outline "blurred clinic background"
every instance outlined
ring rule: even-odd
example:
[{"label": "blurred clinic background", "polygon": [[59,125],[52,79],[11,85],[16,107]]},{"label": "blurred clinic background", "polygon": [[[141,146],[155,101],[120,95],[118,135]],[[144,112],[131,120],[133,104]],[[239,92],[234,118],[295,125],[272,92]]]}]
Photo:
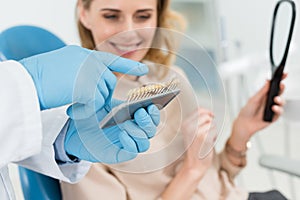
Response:
[{"label": "blurred clinic background", "polygon": [[[202,66],[206,66],[202,70],[217,69],[226,92],[226,101],[222,102],[226,107],[225,125],[217,144],[217,149],[221,149],[230,133],[230,124],[247,98],[253,94],[271,75],[271,67],[268,56],[271,25],[273,10],[277,1],[271,0],[172,0],[172,7],[183,14],[187,18],[188,25],[186,34],[202,46],[203,48],[196,47],[187,43],[182,43],[181,50],[185,56]],[[285,114],[277,123],[255,135],[252,141],[252,146],[248,153],[249,160],[246,169],[238,176],[237,183],[251,191],[264,191],[276,188],[286,195],[290,199],[300,199],[300,116],[300,83],[300,19],[297,15],[295,28],[286,68],[289,73],[286,83],[286,91],[284,95],[287,102]],[[76,30],[75,13],[76,0],[63,1],[59,0],[11,0],[2,2],[0,8],[0,32],[15,25],[34,25],[47,29],[55,34],[68,44],[75,44],[80,45],[78,34]],[[16,166],[11,164],[10,168],[14,186],[17,194],[17,199],[23,199]],[[287,32],[290,13],[285,10],[280,17],[286,22],[278,31]],[[296,1],[298,15],[300,15],[300,3]],[[209,84],[214,84],[214,78],[208,79]],[[269,168],[281,168],[281,170],[275,170]],[[192,76],[187,69],[188,76]],[[212,70],[211,74],[217,72]],[[210,61],[207,55],[211,57]],[[266,156],[271,154],[275,156]]]}]

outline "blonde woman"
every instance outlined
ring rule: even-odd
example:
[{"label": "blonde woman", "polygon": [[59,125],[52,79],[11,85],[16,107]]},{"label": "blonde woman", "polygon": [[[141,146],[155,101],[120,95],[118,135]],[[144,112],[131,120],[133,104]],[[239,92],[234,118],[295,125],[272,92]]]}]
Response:
[{"label": "blonde woman", "polygon": [[[110,199],[123,200],[132,199],[136,200],[145,199],[205,199],[209,200],[216,199],[250,199],[249,193],[235,185],[233,180],[246,164],[246,145],[252,135],[271,124],[262,121],[262,114],[265,100],[269,85],[268,83],[248,101],[233,124],[232,133],[220,155],[212,151],[204,158],[199,159],[199,150],[204,143],[211,126],[214,115],[211,111],[199,107],[189,84],[183,76],[181,80],[181,89],[182,93],[163,110],[161,122],[156,135],[151,142],[148,154],[156,155],[156,160],[150,161],[143,157],[148,155],[141,155],[132,162],[122,164],[118,166],[114,166],[99,164],[93,164],[87,176],[77,184],[62,183],[63,198],[71,200],[82,199]],[[138,78],[130,76],[123,77],[119,76],[119,80],[114,96],[120,99],[124,98],[125,91],[147,83],[168,80],[172,73],[183,74],[179,69],[172,65],[173,57],[171,53],[157,48],[144,48],[154,46],[160,46],[171,51],[176,51],[172,37],[162,37],[155,28],[163,28],[181,31],[183,26],[182,18],[169,9],[170,0],[79,0],[77,5],[78,17],[78,25],[82,46],[91,49],[105,50],[117,55],[134,60],[149,63],[150,69],[148,76]],[[273,107],[276,120],[283,111],[282,107],[284,103],[281,97],[277,96],[274,101],[279,105]],[[152,63],[157,63],[168,67],[158,67]],[[183,154],[177,153],[178,149],[182,150]],[[150,170],[149,166],[155,166]],[[146,167],[144,171],[140,167]]]}]

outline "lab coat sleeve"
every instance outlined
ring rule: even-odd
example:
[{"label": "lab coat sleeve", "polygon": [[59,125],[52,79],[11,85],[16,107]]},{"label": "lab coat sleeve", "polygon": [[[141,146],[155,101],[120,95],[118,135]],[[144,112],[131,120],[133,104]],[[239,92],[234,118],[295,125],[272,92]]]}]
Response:
[{"label": "lab coat sleeve", "polygon": [[54,144],[60,132],[65,131],[64,126],[68,119],[66,112],[66,106],[62,107],[51,109],[43,111],[41,116],[42,120],[42,127],[43,133],[42,146],[42,150],[40,153],[18,163],[20,165],[33,170],[41,173],[55,178],[61,180],[72,183],[77,182],[82,178],[83,178],[88,171],[90,166],[89,162],[83,160],[77,163],[76,162],[72,163],[58,164],[55,159],[55,151]]},{"label": "lab coat sleeve", "polygon": [[0,167],[1,168],[11,162],[14,162],[20,165],[33,170],[67,182],[76,182],[86,174],[91,164],[83,160],[79,163],[71,163],[63,165],[58,165],[55,160],[54,143],[56,138],[67,120],[67,116],[65,113],[65,107],[48,110],[41,112],[34,84],[30,76],[20,63],[13,61],[0,62],[0,89],[1,93],[0,114],[0,148],[1,152]]},{"label": "lab coat sleeve", "polygon": [[0,153],[1,151],[0,168],[1,168],[11,162],[14,162],[22,160],[37,153],[41,150],[42,138],[42,129],[39,105],[37,96],[34,84],[30,76],[20,63],[13,61],[7,61],[3,62],[0,62],[0,89],[1,93],[0,106]]}]

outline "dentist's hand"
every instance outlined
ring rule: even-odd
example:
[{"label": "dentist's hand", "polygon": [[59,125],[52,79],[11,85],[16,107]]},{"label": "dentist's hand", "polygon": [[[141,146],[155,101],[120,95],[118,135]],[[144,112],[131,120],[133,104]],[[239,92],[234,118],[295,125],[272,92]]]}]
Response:
[{"label": "dentist's hand", "polygon": [[70,119],[69,127],[65,139],[65,149],[68,154],[87,161],[111,164],[127,161],[136,157],[138,153],[146,151],[150,146],[149,139],[155,135],[157,126],[158,126],[160,119],[160,114],[158,109],[155,105],[151,105],[146,108],[148,109],[141,108],[134,113],[134,120],[129,120],[121,124],[101,130],[99,127],[99,122],[107,113],[106,109],[101,110],[95,115],[87,119],[74,120]]},{"label": "dentist's hand", "polygon": [[76,46],[66,46],[66,47],[53,51],[20,60],[19,62],[24,66],[31,76],[37,89],[41,110],[52,108],[72,103],[76,103],[73,106],[83,114],[79,115],[83,118],[89,117],[98,110],[102,108],[105,103],[107,98],[111,95],[116,83],[116,78],[110,70],[123,73],[139,76],[147,73],[148,69],[144,64],[116,56],[115,55],[103,52],[93,51]]}]

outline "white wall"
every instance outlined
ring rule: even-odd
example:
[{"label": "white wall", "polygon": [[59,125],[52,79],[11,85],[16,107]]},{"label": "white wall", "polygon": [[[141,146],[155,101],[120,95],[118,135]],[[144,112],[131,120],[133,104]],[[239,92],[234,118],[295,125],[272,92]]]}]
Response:
[{"label": "white wall", "polygon": [[[216,0],[218,1],[220,16],[224,19],[226,36],[229,41],[239,41],[241,45],[240,51],[237,52],[235,47],[231,43],[228,50],[230,59],[250,55],[255,58],[257,56],[268,55],[270,38],[271,24],[274,7],[278,0]],[[286,81],[286,86],[285,96],[293,96],[300,91],[300,87],[296,87],[295,83],[299,81],[300,63],[300,0],[295,0],[297,10],[295,27],[290,50],[285,71],[290,72],[288,78]],[[257,63],[261,69],[270,72],[269,56],[267,56],[264,63]],[[252,66],[251,69],[254,69],[254,73],[256,73],[254,68],[257,66]],[[260,78],[267,78],[265,75]]]},{"label": "white wall", "polygon": [[79,44],[79,41],[76,29],[75,16],[75,10],[76,0],[25,0],[2,0],[0,8],[0,32],[7,28],[16,25],[35,25],[40,26],[49,30],[57,35],[67,43],[70,44]]},{"label": "white wall", "polygon": [[[273,5],[274,0],[253,0],[249,1],[243,0],[219,0],[220,11],[220,15],[223,19],[223,23],[225,24],[225,31],[226,36],[229,41],[237,41],[241,42],[242,52],[239,53],[245,54],[250,53],[254,51],[266,49],[268,42],[269,32],[272,13]],[[230,49],[232,46],[230,43]]]},{"label": "white wall", "polygon": [[[239,41],[241,44],[241,52],[235,52],[232,43],[230,46],[232,52],[237,56],[237,54],[242,55],[252,54],[254,53],[268,51],[270,38],[271,22],[274,8],[277,1],[278,0],[218,0],[219,6],[220,16],[222,16],[224,20],[226,32],[227,39],[230,41]],[[300,25],[299,27],[300,19],[300,4],[298,0],[295,0],[296,2],[298,14],[292,42],[296,44],[300,45]]]}]

